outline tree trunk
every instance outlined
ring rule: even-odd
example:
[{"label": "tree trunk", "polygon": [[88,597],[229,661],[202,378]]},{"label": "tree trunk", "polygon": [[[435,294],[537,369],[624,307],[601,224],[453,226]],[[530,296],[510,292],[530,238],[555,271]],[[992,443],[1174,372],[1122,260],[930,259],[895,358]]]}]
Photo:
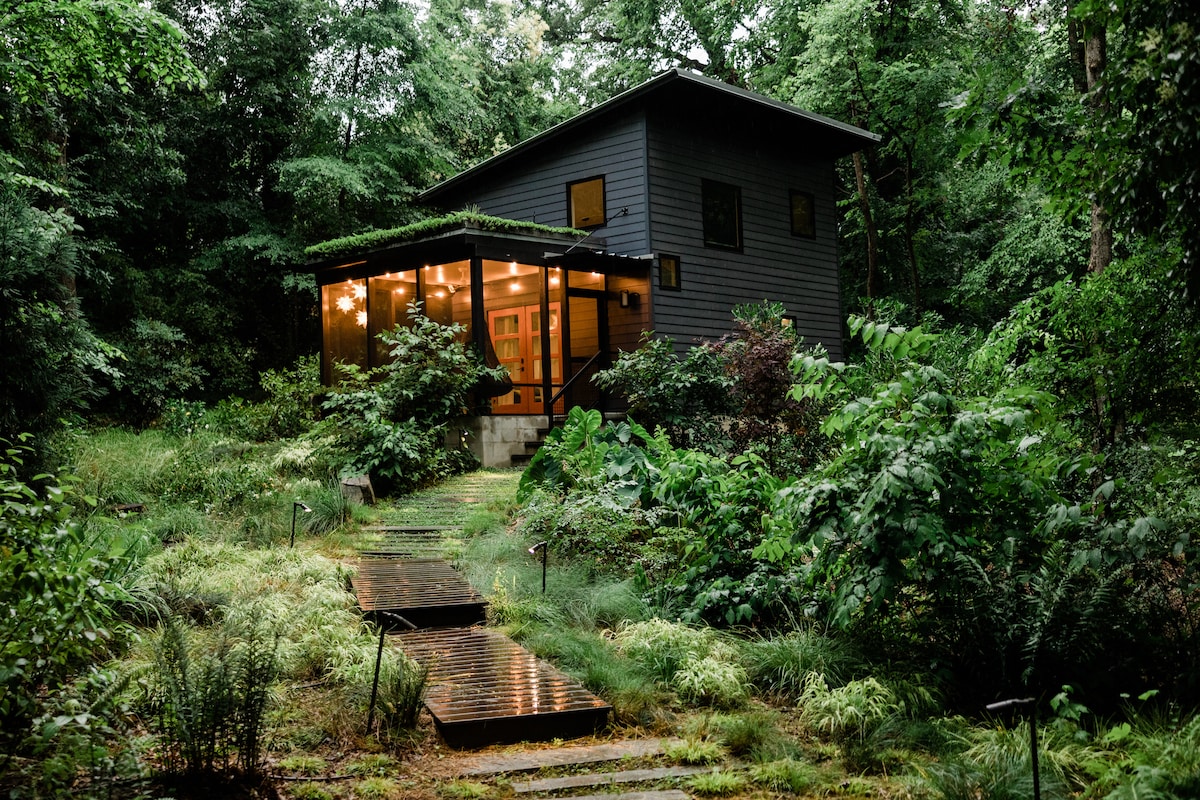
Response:
[{"label": "tree trunk", "polygon": [[864,219],[864,225],[867,241],[867,267],[866,290],[869,305],[873,308],[873,302],[878,293],[877,280],[877,270],[878,252],[877,233],[871,210],[870,202],[868,194],[862,153],[857,151],[852,155],[860,206]]},{"label": "tree trunk", "polygon": [[[1098,87],[1107,62],[1107,44],[1105,28],[1098,23],[1085,27],[1084,58],[1087,85],[1093,114],[1093,123],[1098,126],[1108,110],[1108,103],[1104,91]],[[1095,275],[1104,271],[1112,261],[1113,235],[1108,212],[1097,199],[1093,199],[1091,205],[1091,237],[1088,270]]]}]

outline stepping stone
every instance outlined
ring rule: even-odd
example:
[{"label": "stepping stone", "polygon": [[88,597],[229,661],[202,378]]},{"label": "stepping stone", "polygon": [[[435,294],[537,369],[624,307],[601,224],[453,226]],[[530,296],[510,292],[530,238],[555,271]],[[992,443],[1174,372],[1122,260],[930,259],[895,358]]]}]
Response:
[{"label": "stepping stone", "polygon": [[457,773],[463,776],[482,776],[514,772],[532,771],[540,768],[597,763],[616,760],[661,755],[666,747],[681,740],[675,739],[648,739],[644,740],[629,740],[586,746],[574,746],[508,754],[480,755],[462,759]]},{"label": "stepping stone", "polygon": [[611,785],[615,784],[645,782],[686,777],[711,771],[711,766],[671,766],[666,767],[632,770],[608,773],[598,773],[532,780],[525,782],[514,782],[511,787],[515,793],[554,791],[575,788]]},{"label": "stepping stone", "polygon": [[668,790],[649,791],[614,794],[600,794],[577,796],[572,796],[570,800],[691,800],[690,796],[685,791],[672,789]]}]

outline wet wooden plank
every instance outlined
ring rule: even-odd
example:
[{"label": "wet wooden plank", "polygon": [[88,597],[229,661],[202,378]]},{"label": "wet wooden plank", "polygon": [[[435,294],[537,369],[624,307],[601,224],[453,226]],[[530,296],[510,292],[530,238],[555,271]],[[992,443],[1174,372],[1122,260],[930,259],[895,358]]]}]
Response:
[{"label": "wet wooden plank", "polygon": [[453,747],[469,747],[502,742],[571,738],[592,733],[606,725],[611,706],[571,679],[498,632],[476,627],[403,633],[392,638],[402,650],[429,670],[425,704],[444,739]]}]

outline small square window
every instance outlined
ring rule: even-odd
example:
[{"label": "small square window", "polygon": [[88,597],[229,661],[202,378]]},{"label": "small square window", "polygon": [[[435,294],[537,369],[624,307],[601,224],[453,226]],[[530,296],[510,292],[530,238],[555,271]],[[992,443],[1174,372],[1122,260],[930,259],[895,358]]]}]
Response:
[{"label": "small square window", "polygon": [[606,222],[605,193],[605,183],[603,175],[568,184],[568,214],[570,227],[585,229],[603,226]]},{"label": "small square window", "polygon": [[796,236],[800,236],[808,238],[815,238],[815,220],[814,197],[811,193],[800,191],[790,191],[790,200],[791,233]]},{"label": "small square window", "polygon": [[659,254],[658,258],[659,266],[660,288],[677,290],[681,290],[681,276],[680,259],[677,255]]},{"label": "small square window", "polygon": [[742,247],[741,202],[740,187],[709,180],[702,180],[702,207],[704,242],[705,246],[739,251]]}]

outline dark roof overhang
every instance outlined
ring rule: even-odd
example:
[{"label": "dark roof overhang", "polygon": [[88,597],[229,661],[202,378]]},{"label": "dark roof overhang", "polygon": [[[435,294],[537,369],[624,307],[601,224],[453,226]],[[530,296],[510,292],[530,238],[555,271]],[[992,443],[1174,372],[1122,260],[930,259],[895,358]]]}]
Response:
[{"label": "dark roof overhang", "polygon": [[307,262],[304,270],[316,274],[320,285],[348,279],[354,279],[477,257],[488,260],[512,261],[546,267],[559,266],[571,270],[593,271],[608,274],[635,274],[646,269],[648,259],[608,254],[604,250],[604,242],[593,237],[578,238],[560,234],[546,233],[485,231],[468,227],[461,227],[424,238]]},{"label": "dark roof overhang", "polygon": [[787,134],[802,132],[819,151],[832,158],[843,156],[880,142],[881,136],[864,129],[719,81],[675,67],[598,105],[540,133],[424,191],[417,196],[418,202],[429,203],[501,165],[518,158],[547,144],[580,127],[598,122],[601,118],[618,113],[638,103],[653,99],[656,105],[665,100],[674,105],[689,103],[712,119],[735,120],[750,115]]}]

